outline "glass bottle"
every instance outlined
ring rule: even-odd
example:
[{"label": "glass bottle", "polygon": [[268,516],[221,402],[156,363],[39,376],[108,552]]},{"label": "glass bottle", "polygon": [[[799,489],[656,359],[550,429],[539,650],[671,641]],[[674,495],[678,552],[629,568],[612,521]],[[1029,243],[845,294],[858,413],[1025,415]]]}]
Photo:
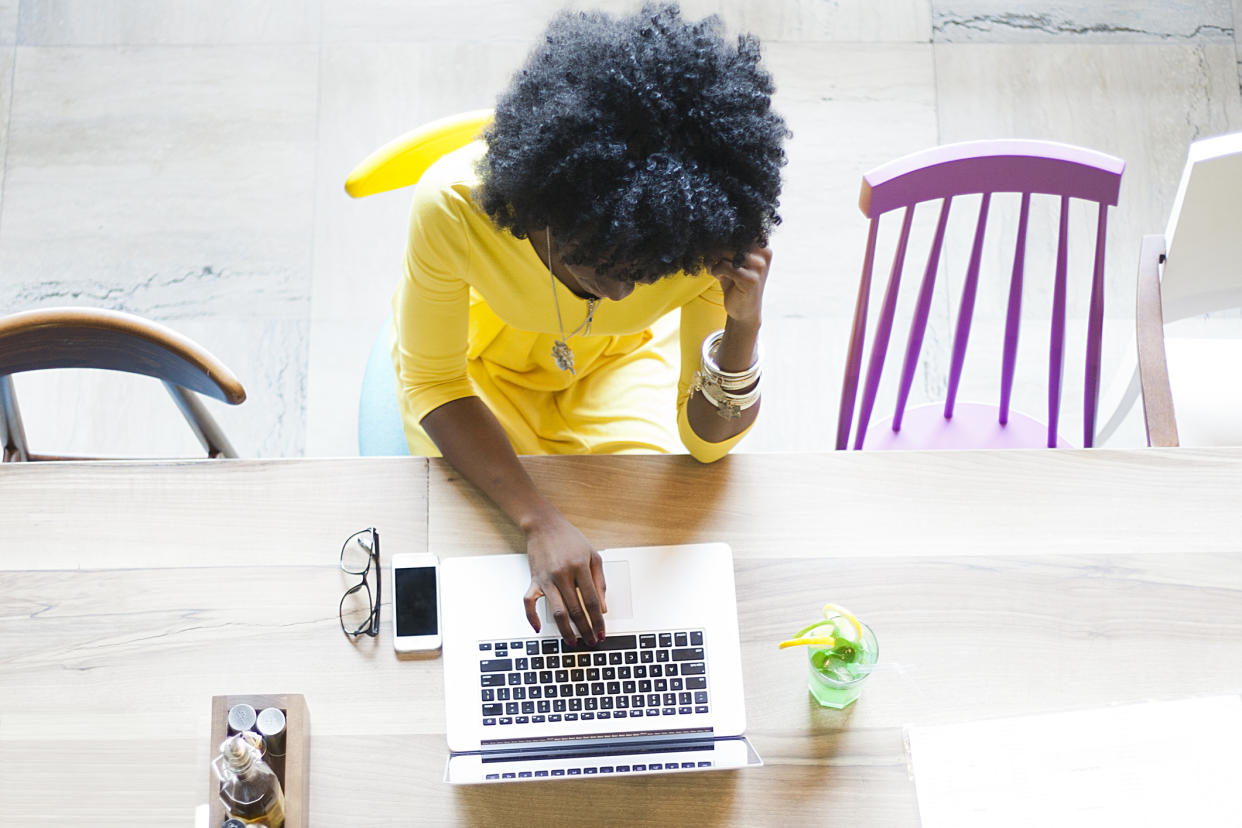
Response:
[{"label": "glass bottle", "polygon": [[220,797],[228,816],[239,818],[248,824],[261,822],[270,828],[282,828],[284,821],[284,796],[277,776],[261,758],[258,750],[241,736],[230,736],[222,743],[220,749],[221,755],[213,765],[220,780]]}]

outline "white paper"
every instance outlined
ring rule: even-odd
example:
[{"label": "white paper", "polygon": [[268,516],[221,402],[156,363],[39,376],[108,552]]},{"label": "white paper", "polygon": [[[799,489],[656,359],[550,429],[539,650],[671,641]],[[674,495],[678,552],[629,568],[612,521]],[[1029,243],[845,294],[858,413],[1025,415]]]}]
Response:
[{"label": "white paper", "polygon": [[1242,697],[1236,695],[1138,704],[1066,713],[1017,717],[955,725],[910,727],[907,732],[922,828],[971,828],[975,826],[1177,826],[1242,826]]}]

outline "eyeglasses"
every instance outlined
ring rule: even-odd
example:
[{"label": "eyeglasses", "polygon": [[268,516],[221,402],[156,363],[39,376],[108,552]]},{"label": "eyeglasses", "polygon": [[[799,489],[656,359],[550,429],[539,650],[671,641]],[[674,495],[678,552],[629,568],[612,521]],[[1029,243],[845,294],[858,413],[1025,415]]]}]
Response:
[{"label": "eyeglasses", "polygon": [[[343,572],[361,577],[360,582],[346,591],[341,598],[339,612],[342,631],[348,636],[355,637],[363,634],[373,637],[379,635],[381,587],[381,572],[379,552],[379,537],[376,528],[369,528],[352,534],[343,544],[340,555],[340,567]],[[376,575],[376,583],[374,595],[370,587],[369,577],[373,562]]]}]

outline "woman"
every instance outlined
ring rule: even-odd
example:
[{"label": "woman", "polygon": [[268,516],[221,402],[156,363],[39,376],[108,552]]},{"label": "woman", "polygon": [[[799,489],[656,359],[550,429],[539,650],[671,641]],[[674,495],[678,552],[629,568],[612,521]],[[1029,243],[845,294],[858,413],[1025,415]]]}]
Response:
[{"label": "woman", "polygon": [[[758,345],[763,290],[772,256],[765,241],[776,222],[786,124],[770,108],[771,78],[760,66],[758,42],[749,36],[726,44],[716,18],[686,23],[674,5],[659,5],[619,19],[600,13],[564,13],[557,17],[501,99],[483,141],[441,158],[416,186],[404,278],[395,300],[396,360],[406,436],[413,454],[441,454],[525,532],[532,578],[523,602],[532,627],[540,628],[535,602],[542,595],[565,640],[594,643],[604,636],[605,587],[600,556],[583,535],[537,492],[516,454],[674,451],[679,442],[703,463],[723,457],[750,427],[758,411]],[[679,377],[651,326],[678,310]]]}]

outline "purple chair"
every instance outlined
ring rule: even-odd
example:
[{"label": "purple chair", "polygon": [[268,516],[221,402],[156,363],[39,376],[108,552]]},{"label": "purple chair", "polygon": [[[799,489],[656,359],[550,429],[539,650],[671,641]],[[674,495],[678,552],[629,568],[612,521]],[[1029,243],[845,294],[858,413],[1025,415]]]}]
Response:
[{"label": "purple chair", "polygon": [[[1088,320],[1082,445],[1090,448],[1094,437],[1101,357],[1107,207],[1117,203],[1124,161],[1095,151],[1059,143],[1027,140],[990,140],[945,145],[906,156],[872,170],[863,177],[859,206],[870,223],[840,403],[836,449],[847,449],[853,424],[853,449],[1004,448],[1058,447],[1068,445],[1057,433],[1065,341],[1068,219],[1071,197],[1097,202],[1094,265]],[[999,406],[956,402],[977,291],[983,242],[992,193],[1021,193],[1021,201],[1005,323]],[[1010,409],[1018,337],[1027,232],[1032,193],[1061,197],[1050,342],[1047,423],[1043,424]],[[925,332],[951,204],[955,196],[981,194],[969,262],[957,316],[946,402],[906,408]],[[912,316],[892,419],[870,424],[893,324],[906,250],[916,204],[939,199],[939,217]],[[884,213],[904,207],[887,289],[876,321],[861,399],[857,400],[879,223]]]}]

